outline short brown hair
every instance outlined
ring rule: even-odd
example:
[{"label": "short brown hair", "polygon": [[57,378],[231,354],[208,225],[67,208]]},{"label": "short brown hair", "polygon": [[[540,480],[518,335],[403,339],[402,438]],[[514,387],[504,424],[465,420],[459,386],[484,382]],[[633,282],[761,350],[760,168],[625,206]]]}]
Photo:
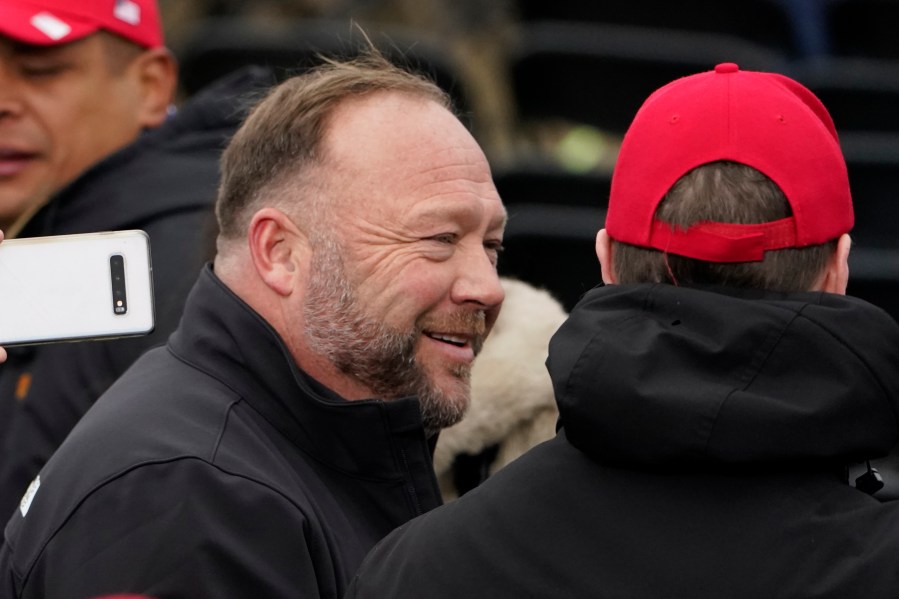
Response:
[{"label": "short brown hair", "polygon": [[[663,282],[687,286],[709,284],[787,292],[811,290],[835,248],[835,242],[805,247],[768,251],[761,262],[716,263],[693,259],[615,241],[612,264],[619,283]],[[791,208],[781,189],[769,178],[757,170],[742,164],[720,161],[700,166],[690,171],[675,183],[657,207],[656,216],[659,220],[685,228],[699,221],[746,224],[764,223],[792,216]]]},{"label": "short brown hair", "polygon": [[452,111],[450,96],[433,82],[418,74],[392,63],[371,46],[356,58],[344,61],[326,59],[315,69],[289,79],[273,88],[255,107],[230,142],[222,157],[222,175],[216,207],[221,239],[234,239],[245,235],[250,216],[269,194],[288,182],[299,182],[311,165],[322,164],[324,157],[323,138],[330,114],[342,100],[381,91],[402,92],[431,100]]}]

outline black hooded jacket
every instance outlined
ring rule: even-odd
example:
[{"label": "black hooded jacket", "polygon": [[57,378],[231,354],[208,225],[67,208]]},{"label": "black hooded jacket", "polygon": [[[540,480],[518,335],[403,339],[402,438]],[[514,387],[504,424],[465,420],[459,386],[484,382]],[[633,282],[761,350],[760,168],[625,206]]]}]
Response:
[{"label": "black hooded jacket", "polygon": [[156,325],[152,335],[128,339],[10,348],[8,361],[0,366],[0,520],[6,521],[34,476],[93,402],[145,349],[163,343],[178,324],[184,301],[204,262],[212,256],[216,231],[213,210],[219,175],[218,159],[229,137],[236,129],[254,92],[273,81],[270,74],[262,69],[249,69],[228,77],[196,96],[162,126],[146,132],[134,143],[93,166],[53,198],[28,223],[18,237],[29,237],[141,228],[150,236],[154,280]]},{"label": "black hooded jacket", "polygon": [[247,598],[339,598],[367,551],[393,528],[441,503],[417,399],[344,401],[299,369],[277,333],[206,268],[188,299],[182,322],[165,347],[149,351],[95,403],[40,473],[39,480],[9,521],[0,553],[0,599],[87,599],[115,593],[138,593],[162,599]]},{"label": "black hooded jacket", "polygon": [[816,293],[786,295],[652,285],[602,287],[588,293],[552,339],[548,363],[560,411],[560,435],[520,458],[464,497],[395,531],[367,559],[348,597],[441,597],[778,598],[894,598],[899,596],[899,502],[882,502],[847,483],[846,465],[886,454],[899,440],[899,327],[883,311],[855,298]]}]

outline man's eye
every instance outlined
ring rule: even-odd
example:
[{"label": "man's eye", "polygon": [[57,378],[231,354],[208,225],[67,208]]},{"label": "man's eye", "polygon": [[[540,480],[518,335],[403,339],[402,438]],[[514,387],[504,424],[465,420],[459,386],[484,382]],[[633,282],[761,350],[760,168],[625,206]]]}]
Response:
[{"label": "man's eye", "polygon": [[61,73],[66,69],[66,65],[57,63],[52,64],[38,65],[22,65],[21,70],[22,74],[26,77],[38,78],[43,77],[49,77],[57,75]]},{"label": "man's eye", "polygon": [[491,242],[485,242],[484,246],[487,252],[492,263],[496,266],[499,260],[499,256],[505,248],[500,241],[495,241]]},{"label": "man's eye", "polygon": [[430,240],[440,242],[438,243],[452,244],[456,242],[457,236],[451,233],[446,233],[433,236],[429,238]]}]

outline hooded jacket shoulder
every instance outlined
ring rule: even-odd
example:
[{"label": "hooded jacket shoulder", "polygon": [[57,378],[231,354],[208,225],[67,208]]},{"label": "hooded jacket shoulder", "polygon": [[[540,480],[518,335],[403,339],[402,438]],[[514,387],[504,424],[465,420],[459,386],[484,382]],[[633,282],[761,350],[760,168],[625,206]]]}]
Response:
[{"label": "hooded jacket shoulder", "polygon": [[548,364],[564,426],[555,438],[531,450],[462,497],[411,522],[392,533],[367,556],[346,597],[636,597],[757,599],[765,598],[889,599],[899,595],[899,502],[883,502],[847,483],[846,463],[885,453],[897,440],[899,328],[884,312],[860,300],[823,294],[781,294],[641,285],[607,287],[589,291],[551,341]]},{"label": "hooded jacket shoulder", "polygon": [[899,439],[899,369],[899,326],[883,311],[859,299],[822,293],[782,294],[680,288],[668,285],[611,286],[588,293],[551,341],[549,366],[563,425],[572,444],[599,461],[625,465],[743,464],[792,461],[848,462],[886,454]]}]

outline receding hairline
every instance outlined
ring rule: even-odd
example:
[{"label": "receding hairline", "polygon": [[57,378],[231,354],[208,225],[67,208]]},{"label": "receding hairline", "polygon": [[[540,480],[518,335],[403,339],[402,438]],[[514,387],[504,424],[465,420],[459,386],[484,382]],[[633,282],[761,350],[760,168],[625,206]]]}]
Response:
[{"label": "receding hairline", "polygon": [[[315,196],[328,196],[328,202],[310,202],[303,206],[304,212],[310,209],[318,223],[331,224],[330,218],[335,216],[350,198],[343,198],[326,193],[325,189],[333,189],[334,179],[342,177],[346,173],[340,168],[346,164],[335,152],[334,136],[342,131],[340,127],[342,111],[357,110],[363,105],[381,98],[397,96],[422,105],[431,105],[444,110],[454,118],[458,118],[449,105],[430,95],[412,90],[386,88],[370,90],[342,97],[329,106],[321,121],[321,135],[317,145],[316,159],[308,163],[300,172],[282,171],[280,176],[272,180],[267,189],[267,193],[276,194],[288,193],[292,190],[312,191]],[[290,208],[284,210],[289,213]]]},{"label": "receding hairline", "polygon": [[[286,80],[274,87],[257,102],[225,150],[222,162],[223,174],[217,207],[222,236],[236,236],[242,234],[249,212],[263,195],[302,186],[304,182],[298,179],[325,164],[328,151],[327,135],[333,124],[334,114],[349,102],[370,97],[379,92],[394,92],[432,101],[458,119],[449,94],[428,77],[392,62],[372,48],[367,52],[348,60],[323,59],[322,63],[309,71]],[[241,155],[249,151],[257,160],[248,166]],[[264,149],[263,138],[276,144]]]}]

